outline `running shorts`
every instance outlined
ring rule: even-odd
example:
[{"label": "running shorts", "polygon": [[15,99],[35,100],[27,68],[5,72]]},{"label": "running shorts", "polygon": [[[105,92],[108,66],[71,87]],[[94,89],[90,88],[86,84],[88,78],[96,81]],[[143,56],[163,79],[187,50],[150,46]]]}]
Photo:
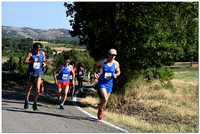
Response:
[{"label": "running shorts", "polygon": [[64,88],[65,86],[69,86],[69,81],[65,81],[65,82],[58,81],[58,83],[57,83],[59,88]]},{"label": "running shorts", "polygon": [[107,89],[105,90],[109,93],[113,92],[112,91],[112,87],[108,86],[105,84],[98,84],[98,88],[100,89],[101,88]]},{"label": "running shorts", "polygon": [[37,72],[33,72],[27,71],[27,79],[29,82],[33,82],[35,79],[36,78],[41,78],[43,75],[43,71]]}]

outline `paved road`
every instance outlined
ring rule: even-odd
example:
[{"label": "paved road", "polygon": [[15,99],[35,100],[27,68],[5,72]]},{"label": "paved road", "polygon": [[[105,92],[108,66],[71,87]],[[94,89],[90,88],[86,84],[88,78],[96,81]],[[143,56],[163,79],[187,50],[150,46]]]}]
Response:
[{"label": "paved road", "polygon": [[25,110],[23,107],[24,103],[25,91],[26,87],[17,88],[13,89],[5,90],[2,91],[2,132],[5,133],[63,133],[123,133],[124,131],[115,128],[105,124],[95,118],[91,117],[79,110],[75,104],[72,100],[70,96],[67,99],[65,106],[65,110],[60,110],[56,92],[57,87],[53,84],[51,85],[46,85],[45,92],[41,95],[39,97],[38,103],[38,107],[39,111],[33,111],[32,109],[34,88],[31,92],[29,109]]}]

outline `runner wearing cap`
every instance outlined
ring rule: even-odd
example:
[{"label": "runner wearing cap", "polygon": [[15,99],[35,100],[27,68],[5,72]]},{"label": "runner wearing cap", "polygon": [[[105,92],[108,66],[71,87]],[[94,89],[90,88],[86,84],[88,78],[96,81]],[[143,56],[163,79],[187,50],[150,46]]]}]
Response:
[{"label": "runner wearing cap", "polygon": [[[64,64],[60,65],[55,69],[57,70],[54,70],[53,74],[55,82],[58,86],[58,98],[60,101],[62,93],[63,90],[63,95],[60,106],[60,109],[64,109],[64,106],[63,106],[67,98],[67,94],[69,89],[70,73],[71,72],[72,72],[73,78],[74,81],[75,75],[73,69],[74,68],[70,65],[69,64],[69,56],[65,56],[64,59]],[[56,77],[56,73],[59,71],[60,71],[58,77]]]},{"label": "runner wearing cap", "polygon": [[119,63],[115,60],[116,54],[117,56],[117,51],[114,49],[110,49],[108,53],[108,57],[106,59],[98,61],[98,62],[94,64],[93,70],[94,76],[96,79],[98,76],[97,72],[96,74],[96,69],[97,67],[101,67],[100,74],[100,76],[98,80],[98,87],[101,93],[102,97],[99,110],[98,111],[97,115],[100,120],[104,119],[103,118],[103,110],[106,106],[111,92],[112,91],[113,83],[113,78],[117,78],[120,75],[121,71],[120,73]]}]

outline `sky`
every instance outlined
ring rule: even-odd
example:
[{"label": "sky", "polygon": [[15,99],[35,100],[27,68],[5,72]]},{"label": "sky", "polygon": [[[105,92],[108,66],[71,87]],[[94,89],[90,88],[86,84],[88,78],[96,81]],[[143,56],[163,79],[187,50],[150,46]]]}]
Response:
[{"label": "sky", "polygon": [[63,28],[67,29],[72,30],[72,27],[70,25],[69,20],[73,18],[67,17],[66,16],[66,12],[67,8],[65,7],[64,6],[64,1],[58,2],[42,2],[38,1],[32,2],[24,2],[26,1],[19,2],[15,2],[5,1],[1,3],[2,5],[2,25],[5,26],[20,27],[18,28],[24,27],[28,27],[36,29],[42,29],[46,30],[51,29]]}]

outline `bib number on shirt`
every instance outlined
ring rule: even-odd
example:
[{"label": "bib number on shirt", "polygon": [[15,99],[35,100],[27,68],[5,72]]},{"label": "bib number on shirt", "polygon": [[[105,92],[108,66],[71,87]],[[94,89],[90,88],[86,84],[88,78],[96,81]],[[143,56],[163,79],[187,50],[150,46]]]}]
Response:
[{"label": "bib number on shirt", "polygon": [[111,73],[105,73],[105,79],[109,80],[110,78],[111,80]]},{"label": "bib number on shirt", "polygon": [[33,64],[33,68],[36,69],[40,69],[40,62],[34,62]]},{"label": "bib number on shirt", "polygon": [[69,74],[63,74],[62,79],[67,79],[68,75]]},{"label": "bib number on shirt", "polygon": [[80,70],[79,75],[82,75],[82,72]]}]

